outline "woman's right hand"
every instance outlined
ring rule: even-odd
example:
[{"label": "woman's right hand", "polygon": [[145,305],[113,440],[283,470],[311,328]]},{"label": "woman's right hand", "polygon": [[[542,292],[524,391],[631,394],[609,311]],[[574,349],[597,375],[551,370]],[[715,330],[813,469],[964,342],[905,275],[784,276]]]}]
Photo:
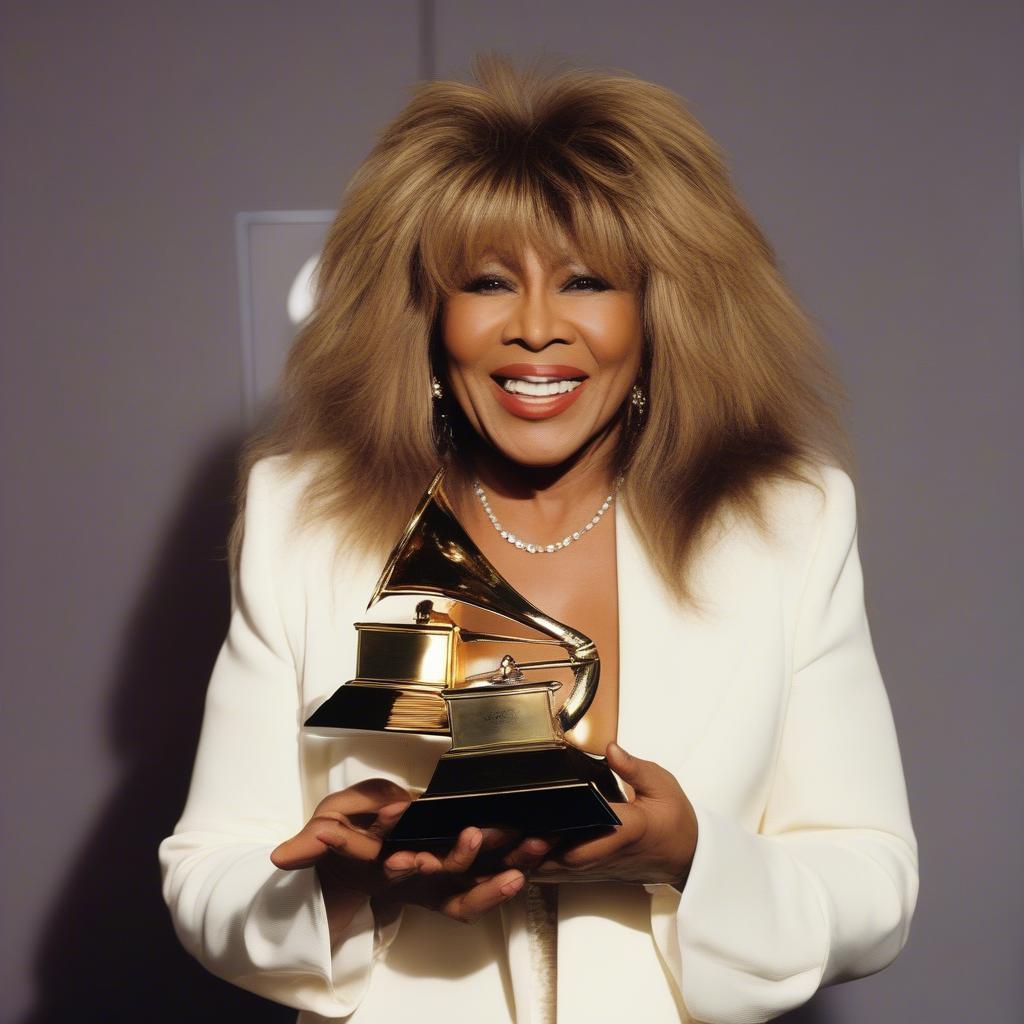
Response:
[{"label": "woman's right hand", "polygon": [[381,862],[380,855],[384,840],[410,802],[410,794],[396,784],[383,779],[370,779],[332,794],[322,800],[303,830],[274,849],[270,858],[277,867],[287,870],[316,866],[327,908],[332,943],[338,939],[368,895],[385,913],[406,902],[424,906],[463,922],[471,922],[516,894],[525,881],[524,871],[539,863],[550,848],[543,840],[529,839],[515,845],[503,855],[498,865],[482,873],[472,871],[480,853],[509,846],[509,834],[493,829],[466,828],[445,856],[407,850],[397,851]]}]

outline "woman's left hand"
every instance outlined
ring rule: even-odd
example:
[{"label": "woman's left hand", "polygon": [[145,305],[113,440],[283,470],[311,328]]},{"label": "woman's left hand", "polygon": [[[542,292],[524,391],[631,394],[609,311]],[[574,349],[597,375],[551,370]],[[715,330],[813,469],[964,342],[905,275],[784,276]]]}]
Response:
[{"label": "woman's left hand", "polygon": [[632,756],[612,742],[607,749],[607,758],[610,766],[636,793],[629,803],[612,805],[623,824],[608,834],[558,849],[528,874],[536,882],[618,881],[637,883],[669,883],[681,889],[689,871],[697,841],[697,820],[691,803],[673,775],[656,763]]}]

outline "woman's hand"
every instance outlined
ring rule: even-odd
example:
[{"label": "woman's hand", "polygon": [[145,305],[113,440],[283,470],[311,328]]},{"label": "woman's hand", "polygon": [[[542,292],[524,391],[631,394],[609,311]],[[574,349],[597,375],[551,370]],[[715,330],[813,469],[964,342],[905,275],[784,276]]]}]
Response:
[{"label": "woman's hand", "polygon": [[376,904],[385,909],[397,903],[417,903],[465,923],[471,923],[490,910],[514,896],[524,886],[525,872],[536,866],[552,848],[546,840],[535,838],[517,842],[513,834],[500,829],[468,827],[462,831],[453,847],[444,855],[423,851],[401,850],[392,853],[383,861],[383,868],[393,884],[378,895]]},{"label": "woman's hand", "polygon": [[534,866],[551,847],[541,839],[520,844],[506,854],[501,863],[483,872],[473,870],[479,854],[507,845],[510,837],[499,830],[468,828],[461,833],[452,849],[442,857],[423,852],[398,851],[381,862],[381,852],[384,840],[410,802],[410,793],[385,779],[370,779],[332,794],[322,800],[302,831],[273,850],[271,860],[279,869],[292,870],[315,865],[326,903],[332,943],[338,939],[368,895],[386,915],[405,902],[425,906],[467,923],[513,896],[525,882],[521,867]]},{"label": "woman's hand", "polygon": [[560,849],[542,863],[530,876],[537,882],[618,881],[638,883],[669,883],[682,890],[697,843],[697,821],[691,804],[674,776],[655,762],[634,757],[612,742],[607,749],[608,764],[636,793],[629,803],[613,805],[623,824],[609,834]]},{"label": "woman's hand", "polygon": [[332,945],[336,943],[365,899],[388,883],[377,861],[383,840],[410,802],[410,794],[399,785],[376,777],[326,796],[317,806],[313,815],[300,832],[274,849],[270,859],[279,869],[292,870],[315,866],[325,902]]}]

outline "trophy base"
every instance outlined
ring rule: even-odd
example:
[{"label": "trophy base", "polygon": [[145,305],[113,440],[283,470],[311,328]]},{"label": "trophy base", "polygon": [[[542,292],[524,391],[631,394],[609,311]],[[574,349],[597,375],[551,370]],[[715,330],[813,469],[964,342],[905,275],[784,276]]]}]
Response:
[{"label": "trophy base", "polygon": [[469,755],[448,753],[441,757],[427,790],[403,814],[388,837],[387,846],[407,848],[451,842],[467,826],[508,828],[524,834],[538,835],[607,828],[622,824],[609,803],[627,801],[604,758],[591,756],[570,745],[554,744],[537,749],[515,749]]},{"label": "trophy base", "polygon": [[424,734],[449,735],[447,707],[437,688],[413,684],[383,684],[371,681],[353,680],[343,685],[305,721],[304,726],[313,729],[352,729],[388,732],[414,732]]}]

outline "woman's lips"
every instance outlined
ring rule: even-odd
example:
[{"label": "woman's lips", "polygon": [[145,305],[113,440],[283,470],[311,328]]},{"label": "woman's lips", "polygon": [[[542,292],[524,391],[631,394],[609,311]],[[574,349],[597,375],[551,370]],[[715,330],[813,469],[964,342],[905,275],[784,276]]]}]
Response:
[{"label": "woman's lips", "polygon": [[[562,364],[532,364],[519,363],[502,366],[492,373],[499,403],[505,410],[520,418],[531,420],[547,419],[559,415],[574,403],[585,387],[588,375],[579,368]],[[540,396],[510,393],[504,386],[505,381],[516,379],[536,383],[542,382],[557,383],[568,381],[578,382],[572,391]]]},{"label": "woman's lips", "polygon": [[558,379],[584,379],[588,377],[587,373],[578,367],[564,364],[548,364],[516,363],[502,366],[491,373],[492,377],[512,378],[517,377],[527,378],[532,377],[540,377]]}]

